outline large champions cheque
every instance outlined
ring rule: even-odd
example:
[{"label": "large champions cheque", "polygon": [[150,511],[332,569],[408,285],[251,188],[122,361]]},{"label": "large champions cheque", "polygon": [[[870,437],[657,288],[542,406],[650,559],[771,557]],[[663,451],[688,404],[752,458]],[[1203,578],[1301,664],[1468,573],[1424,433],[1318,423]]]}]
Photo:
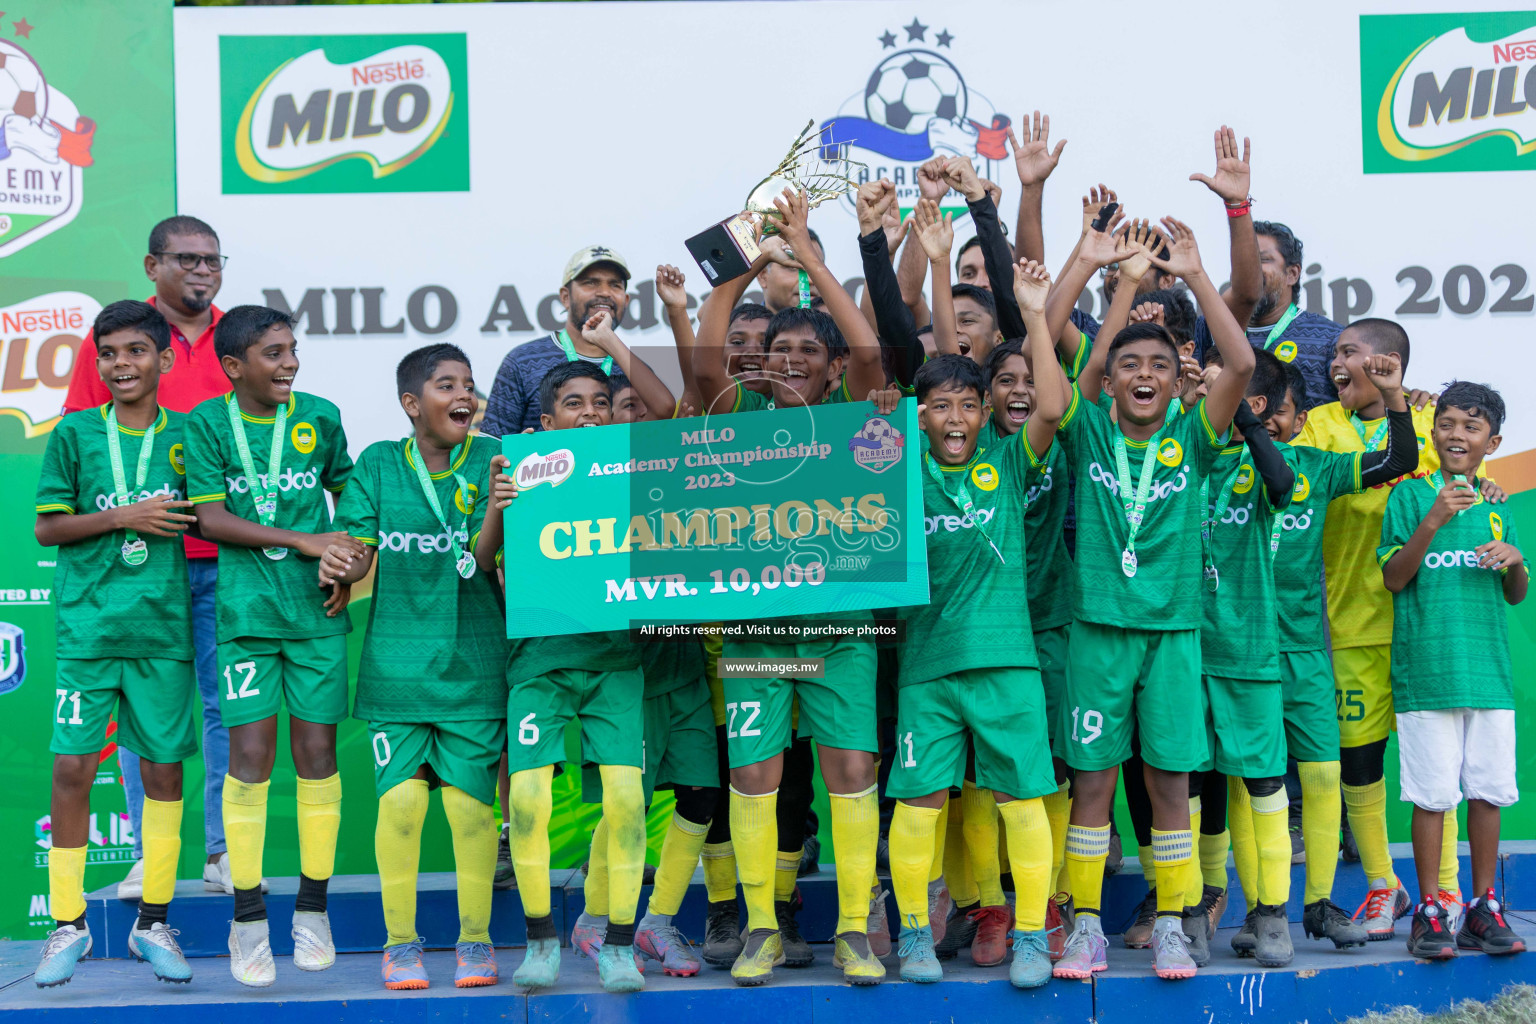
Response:
[{"label": "large champions cheque", "polygon": [[525,637],[612,630],[657,623],[763,619],[813,615],[834,619],[843,612],[926,603],[929,595],[918,466],[915,404],[906,400],[888,417],[867,402],[505,436],[503,443],[520,495],[505,512],[508,636]]}]

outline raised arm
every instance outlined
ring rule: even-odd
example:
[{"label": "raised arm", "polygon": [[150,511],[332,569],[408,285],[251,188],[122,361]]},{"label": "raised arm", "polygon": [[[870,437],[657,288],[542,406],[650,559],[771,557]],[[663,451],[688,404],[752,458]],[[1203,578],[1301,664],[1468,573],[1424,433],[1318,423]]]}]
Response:
[{"label": "raised arm", "polygon": [[924,350],[909,308],[903,301],[896,273],[892,267],[888,256],[889,233],[882,229],[882,211],[895,206],[895,186],[884,178],[861,185],[855,200],[860,229],[859,245],[865,276],[864,302],[869,304],[880,343],[894,352],[893,368],[898,382],[909,387],[924,358]]},{"label": "raised arm", "polygon": [[936,350],[941,353],[960,354],[958,341],[950,275],[950,258],[954,234],[950,214],[941,214],[936,200],[922,199],[914,213],[915,229],[914,233],[931,266],[933,277],[933,333]]},{"label": "raised arm", "polygon": [[1025,335],[1025,327],[1011,288],[1006,285],[1013,280],[1013,262],[994,201],[988,192],[986,184],[977,175],[969,159],[956,156],[945,163],[945,178],[967,201],[987,271],[995,304],[997,325],[1005,340],[1019,339]]},{"label": "raised arm", "polygon": [[693,351],[693,366],[694,382],[700,396],[698,407],[706,413],[729,413],[734,405],[737,383],[729,374],[725,356],[725,342],[732,312],[749,285],[772,258],[785,259],[781,247],[775,247],[771,254],[767,246],[746,273],[722,283],[711,292],[700,309],[697,337]]},{"label": "raised arm", "polygon": [[657,295],[662,301],[665,316],[674,339],[683,383],[683,392],[679,399],[697,408],[700,404],[699,393],[693,370],[694,352],[696,340],[687,309],[688,296],[684,288],[686,277],[678,268],[670,265],[658,265],[656,272],[655,282]]},{"label": "raised arm", "polygon": [[1243,139],[1240,155],[1234,130],[1224,125],[1215,134],[1216,172],[1214,176],[1192,173],[1189,180],[1201,182],[1223,200],[1228,218],[1231,252],[1231,285],[1223,299],[1238,324],[1246,328],[1262,293],[1263,285],[1254,225],[1249,207],[1250,169],[1250,143],[1248,137]]},{"label": "raised arm", "polygon": [[675,411],[676,398],[648,365],[634,354],[614,332],[612,315],[605,311],[593,315],[580,327],[584,340],[598,347],[614,359],[614,363],[630,382],[655,419],[670,419]]},{"label": "raised arm", "polygon": [[1066,378],[1055,358],[1054,346],[1045,322],[1044,309],[1050,286],[1050,275],[1043,265],[1032,259],[1015,264],[1012,290],[1026,324],[1026,338],[1035,388],[1035,405],[1025,426],[1029,450],[1037,457],[1043,457],[1053,442],[1057,428],[1068,406],[1070,391]]},{"label": "raised arm", "polygon": [[1388,419],[1388,432],[1384,449],[1363,453],[1360,463],[1360,480],[1362,489],[1386,483],[1414,470],[1418,463],[1418,447],[1411,414],[1402,387],[1403,373],[1400,355],[1394,353],[1369,355],[1364,362],[1364,370],[1382,395]]},{"label": "raised arm", "polygon": [[850,351],[845,374],[848,395],[860,395],[885,388],[885,377],[879,341],[854,302],[821,258],[809,235],[808,220],[809,207],[805,195],[785,189],[784,195],[774,200],[782,221],[781,233],[821,295],[827,311],[843,334]]},{"label": "raised arm", "polygon": [[[1122,215],[1115,192],[1102,184],[1093,188],[1082,199],[1082,231],[1047,299],[1046,312],[1047,324],[1057,345],[1060,358],[1070,366],[1076,361],[1082,339],[1081,334],[1071,322],[1071,313],[1078,299],[1100,265],[1079,265],[1083,244],[1092,231],[1108,232],[1111,222],[1118,223]],[[1103,225],[1096,227],[1102,217]]]},{"label": "raised arm", "polygon": [[1295,473],[1276,447],[1263,424],[1246,399],[1239,403],[1232,423],[1246,440],[1256,469],[1264,483],[1270,510],[1281,510],[1288,506],[1295,481]]},{"label": "raised arm", "polygon": [[1019,259],[1045,263],[1042,216],[1043,191],[1046,179],[1055,170],[1067,140],[1059,140],[1054,150],[1049,148],[1050,117],[1037,110],[1033,112],[1033,128],[1027,119],[1024,125],[1024,140],[1022,146],[1010,124],[1008,131],[1008,142],[1013,155],[1022,190],[1015,234],[1016,251]]},{"label": "raised arm", "polygon": [[1152,265],[1184,279],[1201,309],[1206,310],[1207,324],[1222,359],[1223,371],[1211,387],[1205,400],[1206,417],[1218,437],[1227,432],[1239,402],[1243,400],[1254,369],[1255,359],[1244,330],[1236,321],[1203,268],[1193,233],[1186,224],[1166,216],[1161,223],[1171,242],[1167,256],[1153,255]]},{"label": "raised arm", "polygon": [[[1069,271],[1080,280],[1087,280],[1100,266],[1119,261],[1123,264],[1146,255],[1145,250],[1131,243],[1131,224],[1121,229],[1123,211],[1116,209],[1111,214],[1098,218],[1080,243],[1073,263],[1069,265]],[[1096,402],[1101,391],[1109,346],[1119,327],[1108,333],[1102,325],[1099,332],[1101,343],[1092,345],[1086,362],[1076,378],[1079,389],[1085,401]],[[1124,297],[1117,288],[1116,299],[1106,317],[1118,316],[1122,327],[1134,297],[1134,287]],[[1054,337],[1060,338],[1049,319],[1046,327]],[[1141,237],[1146,237],[1145,223]],[[1117,309],[1123,303],[1125,309]]]}]

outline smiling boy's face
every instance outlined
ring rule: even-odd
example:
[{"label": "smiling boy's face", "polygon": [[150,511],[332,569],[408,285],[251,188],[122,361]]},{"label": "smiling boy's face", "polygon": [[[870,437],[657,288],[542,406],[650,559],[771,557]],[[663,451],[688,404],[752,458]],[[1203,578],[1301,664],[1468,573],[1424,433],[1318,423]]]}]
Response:
[{"label": "smiling boy's face", "polygon": [[116,402],[131,403],[139,400],[157,387],[160,374],[168,372],[174,362],[174,351],[168,347],[164,352],[157,351],[154,341],[139,329],[127,329],[114,332],[96,340],[97,352],[97,371]]},{"label": "smiling boy's face", "polygon": [[974,454],[979,435],[987,417],[987,406],[981,394],[972,388],[953,383],[931,389],[924,397],[922,427],[928,437],[931,456],[942,465],[964,465]]},{"label": "smiling boy's face", "polygon": [[778,331],[770,345],[767,363],[768,376],[772,381],[775,402],[780,408],[820,404],[827,391],[828,383],[841,375],[843,366],[842,357],[829,359],[827,346],[809,325],[799,325]]},{"label": "smiling boy's face", "polygon": [[458,360],[443,360],[433,368],[419,395],[408,393],[401,396],[402,407],[422,431],[443,447],[451,448],[461,444],[468,435],[477,404],[471,368]]},{"label": "smiling boy's face", "polygon": [[1169,405],[1176,393],[1180,374],[1180,364],[1174,350],[1168,343],[1156,338],[1147,338],[1127,343],[1116,350],[1104,379],[1104,391],[1114,399],[1120,419],[1144,425],[1162,421]]},{"label": "smiling boy's face", "polygon": [[766,319],[751,319],[744,317],[731,321],[726,338],[725,347],[726,371],[745,388],[766,395],[771,395],[771,385],[763,376],[766,330],[770,321]]},{"label": "smiling boy's face", "polygon": [[1365,408],[1380,398],[1380,392],[1371,381],[1364,368],[1364,363],[1375,351],[1359,332],[1346,328],[1337,338],[1334,357],[1330,365],[1330,375],[1337,391],[1341,406],[1347,410],[1357,410]]},{"label": "smiling boy's face", "polygon": [[591,377],[577,376],[561,385],[556,397],[554,414],[541,414],[541,424],[545,430],[554,430],[607,425],[613,421],[611,392],[608,386]]},{"label": "smiling boy's face", "polygon": [[990,389],[994,423],[1000,433],[1010,435],[1022,428],[1032,411],[1035,398],[1034,384],[1028,361],[1020,354],[1008,355],[993,378]]},{"label": "smiling boy's face", "polygon": [[291,329],[283,323],[271,327],[254,343],[247,348],[242,359],[226,355],[222,361],[226,373],[246,395],[260,403],[273,408],[286,405],[292,396],[294,379],[300,364],[297,354],[297,344]]},{"label": "smiling boy's face", "polygon": [[1489,422],[1484,416],[1454,407],[1442,407],[1437,409],[1432,432],[1432,438],[1441,463],[1442,472],[1446,478],[1457,475],[1471,477],[1478,470],[1485,458],[1498,450],[1502,437],[1491,433]]}]

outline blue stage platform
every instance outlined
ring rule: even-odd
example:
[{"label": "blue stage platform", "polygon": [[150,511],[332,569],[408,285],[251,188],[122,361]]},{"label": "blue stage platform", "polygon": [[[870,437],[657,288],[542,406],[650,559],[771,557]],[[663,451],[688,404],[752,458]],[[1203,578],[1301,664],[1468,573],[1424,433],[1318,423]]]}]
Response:
[{"label": "blue stage platform", "polygon": [[[1149,952],[1127,949],[1111,938],[1111,970],[1089,982],[1053,982],[1041,991],[1019,992],[1008,984],[1006,967],[977,969],[964,956],[946,965],[946,981],[933,987],[900,983],[895,956],[887,960],[891,980],[873,990],[848,987],[831,965],[831,945],[817,945],[817,964],[804,970],[780,969],[769,987],[739,990],[724,971],[707,968],[695,979],[649,976],[645,993],[619,997],[600,992],[593,964],[567,951],[559,986],[545,993],[525,994],[509,982],[522,950],[498,949],[503,981],[490,989],[454,990],[452,953],[428,954],[433,987],[423,992],[393,993],[381,989],[377,952],[383,922],[374,878],[359,876],[332,881],[331,914],[338,947],[345,951],[331,971],[305,975],[280,954],[277,984],[266,990],[246,990],[232,980],[223,957],[232,900],[187,882],[172,907],[172,919],[193,962],[195,980],[187,987],[156,984],[147,965],[120,958],[134,908],[103,891],[91,895],[88,911],[97,951],[65,989],[38,990],[30,980],[40,942],[0,943],[0,1009],[54,1021],[174,1024],[271,1024],[276,1012],[289,1024],[341,1021],[615,1021],[674,1024],[681,1020],[764,1020],[838,1024],[895,1024],[936,1021],[1027,1021],[1084,1023],[1269,1021],[1317,1024],[1406,1003],[1431,1009],[1469,998],[1487,998],[1512,982],[1536,983],[1536,953],[1498,959],[1469,954],[1449,963],[1417,963],[1405,954],[1406,920],[1396,940],[1340,953],[1293,930],[1298,955],[1289,969],[1265,972],[1230,954],[1229,939],[1241,919],[1242,898],[1234,889],[1226,927],[1213,942],[1213,963],[1193,980],[1171,983],[1151,977]],[[1536,843],[1510,844],[1502,859],[1503,883],[1517,929],[1536,939],[1536,874]],[[418,905],[419,927],[431,947],[450,947],[457,931],[451,875],[425,875]],[[833,874],[826,870],[801,881],[807,904],[801,919],[812,941],[829,940],[835,911]],[[1122,927],[1146,890],[1134,860],[1106,885],[1106,930]],[[516,892],[496,893],[491,934],[499,947],[523,943],[522,924]],[[582,906],[579,872],[556,872],[552,908],[563,937]],[[275,879],[269,900],[274,946],[286,955],[294,885]],[[1336,896],[1348,910],[1363,897],[1365,882],[1357,865],[1340,865]],[[701,932],[705,897],[696,883],[677,921],[693,937]],[[1400,874],[1412,878],[1406,848],[1394,848]]]}]

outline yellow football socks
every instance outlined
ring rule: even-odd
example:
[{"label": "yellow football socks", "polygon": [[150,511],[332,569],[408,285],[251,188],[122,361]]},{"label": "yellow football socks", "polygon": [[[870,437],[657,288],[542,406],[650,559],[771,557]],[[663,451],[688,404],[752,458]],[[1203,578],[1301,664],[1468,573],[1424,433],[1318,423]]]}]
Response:
[{"label": "yellow football socks", "polygon": [[1198,838],[1199,856],[1203,885],[1208,885],[1224,890],[1228,888],[1227,860],[1230,847],[1230,831],[1225,830],[1215,835],[1200,834]]},{"label": "yellow football socks", "polygon": [[796,885],[801,858],[801,851],[781,851],[776,851],[774,882],[774,897],[776,902],[786,902],[791,899]]},{"label": "yellow football socks", "polygon": [[454,851],[460,930],[458,941],[491,943],[488,928],[491,910],[492,889],[499,836],[494,823],[492,807],[456,787],[444,786],[441,791],[444,810],[450,827]]},{"label": "yellow football socks", "polygon": [[730,823],[742,893],[748,916],[747,930],[769,929],[777,931],[777,919],[774,906],[774,865],[777,843],[776,803],[778,789],[759,795],[745,795],[732,787],[730,791]]},{"label": "yellow football socks", "polygon": [[1458,832],[1459,826],[1455,810],[1445,812],[1439,876],[1439,889],[1456,894],[1460,892],[1457,850]]},{"label": "yellow football socks", "polygon": [[721,843],[705,843],[700,852],[707,897],[710,902],[717,903],[734,899],[736,895],[737,873],[736,859],[732,840]]},{"label": "yellow football socks", "polygon": [[510,843],[517,886],[526,918],[545,918],[551,913],[549,824],[552,812],[552,784],[554,765],[547,765],[539,768],[514,772],[510,779],[510,795],[512,807],[512,825]]},{"label": "yellow football socks", "polygon": [[692,878],[694,869],[699,863],[709,823],[698,823],[687,820],[674,811],[661,847],[658,866],[654,876],[653,889],[646,913],[668,917],[677,913]]},{"label": "yellow football socks", "polygon": [[1001,867],[999,854],[1000,832],[996,799],[990,791],[979,789],[967,780],[962,790],[963,828],[966,849],[981,905],[996,906],[1004,904],[1005,900],[1000,881]]},{"label": "yellow football socks", "polygon": [[1149,888],[1155,887],[1155,858],[1152,844],[1150,842],[1144,846],[1138,846],[1137,853],[1138,862],[1142,868],[1144,878]]},{"label": "yellow football socks", "polygon": [[955,906],[969,907],[979,903],[979,892],[973,876],[963,832],[963,805],[952,795],[946,805],[949,809],[945,825],[943,873]]},{"label": "yellow football socks", "polygon": [[609,918],[612,923],[622,925],[633,924],[636,918],[645,862],[646,842],[645,811],[641,769],[637,766],[617,765],[599,765],[603,788],[603,816],[609,825],[608,858],[610,903]]},{"label": "yellow football socks", "polygon": [[1399,884],[1388,847],[1386,820],[1386,786],[1384,779],[1362,786],[1345,785],[1341,786],[1343,803],[1348,811],[1349,821],[1368,883],[1384,878],[1389,888]]},{"label": "yellow football socks", "polygon": [[1078,914],[1087,913],[1098,916],[1102,901],[1103,874],[1110,841],[1110,824],[1099,826],[1088,826],[1069,824],[1065,854],[1068,874],[1075,910]]},{"label": "yellow football socks", "polygon": [[1331,897],[1338,860],[1339,838],[1341,826],[1342,800],[1339,789],[1340,775],[1340,761],[1310,762],[1301,761],[1297,766],[1302,792],[1302,829],[1306,859],[1304,905],[1308,905]]},{"label": "yellow football socks", "polygon": [[836,933],[866,933],[872,884],[876,876],[876,856],[879,828],[878,790],[873,785],[858,794],[829,794],[832,839],[834,848],[839,910]]},{"label": "yellow football socks", "polygon": [[223,816],[232,882],[237,889],[250,889],[259,887],[262,876],[262,865],[267,814],[267,799],[270,782],[246,783],[226,774],[223,796]]},{"label": "yellow football socks", "polygon": [[142,837],[144,858],[143,901],[150,904],[168,904],[174,894],[181,843],[180,830],[183,806],[182,800],[160,801],[145,797],[142,814]]},{"label": "yellow football socks", "polygon": [[937,809],[916,806],[898,800],[894,809],[889,835],[889,857],[892,885],[900,914],[902,927],[929,925],[927,885],[934,848],[934,838],[941,812]]},{"label": "yellow football socks", "polygon": [[1234,865],[1245,900],[1247,911],[1253,911],[1259,899],[1259,855],[1256,843],[1252,811],[1248,792],[1241,778],[1228,777],[1228,823]]},{"label": "yellow football socks", "polygon": [[83,895],[83,886],[87,852],[88,847],[68,848],[53,846],[48,850],[48,869],[50,893],[50,912],[56,920],[67,922],[77,920],[85,914],[86,906]]},{"label": "yellow football socks", "polygon": [[1251,797],[1252,818],[1259,863],[1259,901],[1270,906],[1284,906],[1289,899],[1291,844],[1288,827],[1288,796],[1283,786],[1277,792],[1268,795]]},{"label": "yellow football socks", "polygon": [[1202,808],[1200,796],[1189,797],[1190,831],[1192,840],[1191,853],[1182,882],[1186,906],[1194,906],[1200,903],[1203,896],[1204,878],[1200,860],[1193,844],[1201,834]]},{"label": "yellow football socks", "polygon": [[389,945],[414,942],[417,937],[415,921],[421,833],[428,805],[429,786],[426,780],[413,778],[397,784],[380,797],[375,834],[375,853],[380,882],[381,898]]},{"label": "yellow football socks", "polygon": [[298,778],[296,794],[296,822],[302,875],[317,881],[326,881],[333,875],[341,812],[342,790],[340,773],[317,780]]},{"label": "yellow football socks", "polygon": [[1192,834],[1187,830],[1161,831],[1153,827],[1150,832],[1154,856],[1154,868],[1156,883],[1156,901],[1158,914],[1181,913],[1186,904],[1184,887],[1192,854]]},{"label": "yellow football socks", "polygon": [[1043,799],[1044,807],[1052,837],[1052,863],[1050,885],[1053,895],[1059,895],[1065,884],[1064,870],[1066,833],[1069,821],[1071,804],[1069,783],[1063,781],[1056,792],[1046,795]]},{"label": "yellow football socks", "polygon": [[606,817],[600,817],[592,833],[586,877],[584,883],[584,912],[589,915],[604,917],[608,915],[610,903],[610,880],[608,866],[608,850],[609,834]]},{"label": "yellow football socks", "polygon": [[945,844],[947,836],[947,825],[951,800],[946,799],[944,804],[939,810],[933,832],[934,846],[930,863],[929,876],[929,883],[937,881],[943,877]]},{"label": "yellow football socks", "polygon": [[1015,904],[1016,926],[1019,931],[1037,931],[1044,928],[1047,902],[1050,898],[1053,878],[1051,825],[1042,798],[1012,800],[998,806],[1008,845],[1010,865],[1015,887]]}]

